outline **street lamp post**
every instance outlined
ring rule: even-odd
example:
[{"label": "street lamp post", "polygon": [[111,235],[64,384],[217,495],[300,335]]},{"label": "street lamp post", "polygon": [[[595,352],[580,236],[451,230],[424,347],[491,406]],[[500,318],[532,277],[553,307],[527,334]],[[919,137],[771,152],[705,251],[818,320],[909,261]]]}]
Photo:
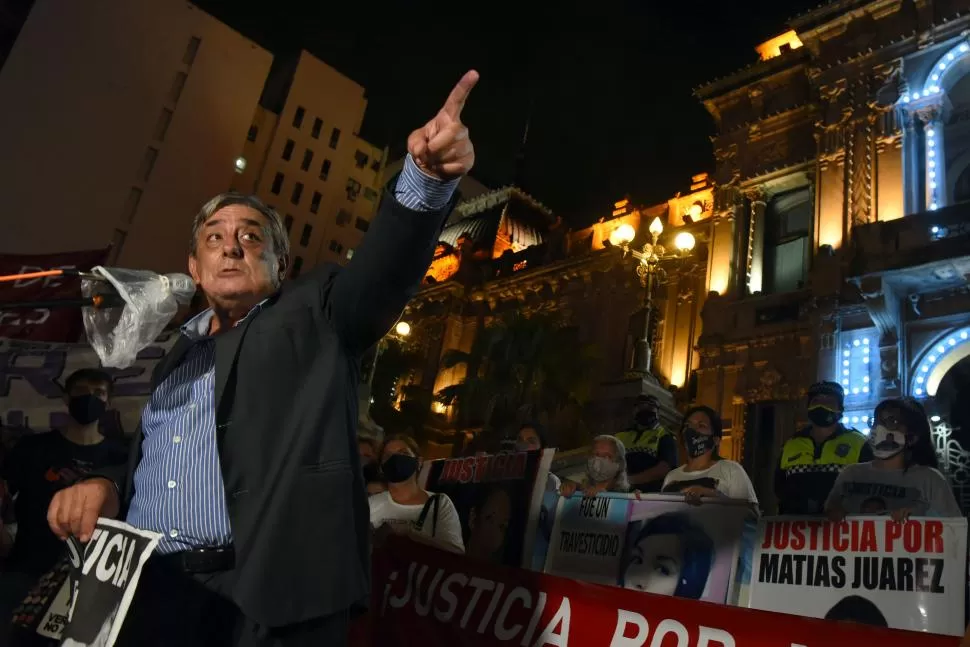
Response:
[{"label": "street lamp post", "polygon": [[374,350],[374,357],[370,365],[366,381],[361,384],[359,391],[359,430],[366,435],[370,435],[380,438],[383,430],[373,419],[370,414],[370,410],[372,403],[372,387],[378,362],[387,345],[388,339],[402,340],[411,334],[411,325],[405,321],[399,321],[392,330],[379,341]]},{"label": "street lamp post", "polygon": [[643,335],[638,344],[637,362],[636,371],[644,376],[655,379],[651,372],[652,358],[652,342],[651,335],[653,291],[656,281],[666,278],[666,272],[660,263],[666,260],[676,258],[683,258],[690,254],[696,243],[694,236],[688,232],[684,231],[677,234],[673,242],[677,252],[670,253],[658,242],[664,226],[658,216],[650,223],[649,230],[652,241],[645,243],[640,250],[631,248],[630,244],[636,235],[636,230],[629,224],[621,224],[610,235],[610,244],[622,250],[624,258],[629,254],[639,261],[635,269],[641,284],[645,290],[645,319]]}]

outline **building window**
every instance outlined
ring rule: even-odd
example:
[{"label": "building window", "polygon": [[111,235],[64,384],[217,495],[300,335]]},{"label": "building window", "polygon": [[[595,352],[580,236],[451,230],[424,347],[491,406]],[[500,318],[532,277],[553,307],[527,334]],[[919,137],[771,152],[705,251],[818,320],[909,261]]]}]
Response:
[{"label": "building window", "polygon": [[301,165],[301,170],[308,171],[312,162],[314,154],[312,150],[306,148]]},{"label": "building window", "polygon": [[300,240],[299,242],[302,247],[307,247],[310,241],[312,230],[312,226],[308,224],[305,224],[302,230]]},{"label": "building window", "polygon": [[187,75],[183,72],[177,72],[170,91],[169,98],[170,103],[174,104],[178,102],[187,80]]},{"label": "building window", "polygon": [[322,198],[322,193],[315,191],[312,196],[310,208],[310,213],[317,214],[319,210]]},{"label": "building window", "polygon": [[329,249],[334,253],[339,255],[343,251],[343,247],[336,239],[332,239],[329,245]]},{"label": "building window", "polygon": [[365,199],[372,202],[376,200],[378,196],[378,192],[373,189],[369,187],[365,187],[363,191]]},{"label": "building window", "polygon": [[201,38],[197,37],[192,37],[189,42],[183,57],[183,63],[190,66],[193,64],[201,44]]},{"label": "building window", "polygon": [[126,200],[124,205],[123,218],[124,222],[131,224],[134,219],[142,194],[142,190],[136,187],[132,187]]},{"label": "building window", "polygon": [[156,124],[153,137],[157,141],[162,142],[165,138],[173,116],[173,112],[167,109],[163,109]]},{"label": "building window", "polygon": [[355,153],[355,164],[356,168],[361,169],[365,168],[369,160],[369,156],[358,149]]},{"label": "building window", "polygon": [[271,192],[275,195],[279,195],[281,191],[284,179],[284,175],[278,171],[274,177],[274,179],[271,188]]},{"label": "building window", "polygon": [[804,287],[809,262],[810,248],[810,236],[814,212],[810,188],[806,187],[777,195],[771,199],[765,211],[763,291],[767,293],[782,293],[797,290]]},{"label": "building window", "polygon": [[328,159],[326,159],[322,162],[319,177],[322,180],[327,180],[331,167],[331,161]]},{"label": "building window", "polygon": [[257,138],[258,134],[258,126],[255,125],[251,125],[248,132],[247,137],[248,142],[255,142]]},{"label": "building window", "polygon": [[291,232],[294,221],[293,216],[287,213],[284,218],[284,226],[287,232]]},{"label": "building window", "polygon": [[139,176],[142,182],[148,182],[159,153],[159,150],[152,147],[148,147],[143,158],[139,172]]},{"label": "building window", "polygon": [[363,218],[357,217],[355,223],[355,228],[363,232],[367,232],[369,228],[369,221]]},{"label": "building window", "polygon": [[346,259],[348,260],[352,259],[352,258],[354,254],[354,249],[352,248],[348,248],[346,252]]},{"label": "building window", "polygon": [[330,138],[329,143],[329,147],[332,149],[336,149],[338,145],[341,133],[341,131],[337,128],[333,128]]},{"label": "building window", "polygon": [[300,274],[303,264],[303,260],[301,256],[296,256],[293,261],[290,273],[290,277],[293,279],[297,278]]},{"label": "building window", "polygon": [[291,196],[291,204],[298,205],[302,196],[304,185],[300,182],[296,182],[293,189]]},{"label": "building window", "polygon": [[362,186],[358,181],[353,178],[348,178],[347,185],[346,184],[347,199],[352,202],[356,201],[357,198],[361,190]]},{"label": "building window", "polygon": [[305,115],[305,109],[302,107],[298,107],[294,115],[293,121],[292,123],[293,127],[298,129],[301,128]]},{"label": "building window", "polygon": [[344,209],[340,209],[336,217],[336,224],[339,226],[344,226],[348,224],[351,220],[351,215],[348,211]]},{"label": "building window", "polygon": [[318,139],[320,135],[322,130],[323,122],[321,118],[315,118],[311,131],[311,135],[314,139]]},{"label": "building window", "polygon": [[282,159],[287,161],[291,160],[293,152],[295,145],[294,141],[288,139],[285,144],[282,153]]}]

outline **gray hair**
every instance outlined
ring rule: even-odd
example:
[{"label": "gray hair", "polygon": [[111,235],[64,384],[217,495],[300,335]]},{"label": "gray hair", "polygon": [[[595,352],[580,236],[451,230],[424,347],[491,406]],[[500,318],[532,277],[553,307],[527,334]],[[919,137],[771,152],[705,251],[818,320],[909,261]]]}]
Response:
[{"label": "gray hair", "polygon": [[597,436],[592,440],[591,447],[600,441],[610,442],[614,447],[617,458],[617,462],[620,468],[615,478],[615,491],[621,491],[625,492],[630,490],[630,485],[627,472],[626,450],[624,445],[621,440],[611,435],[606,434]]},{"label": "gray hair", "polygon": [[280,257],[288,256],[290,251],[289,244],[289,236],[282,219],[276,211],[254,195],[247,195],[232,191],[220,194],[207,201],[196,215],[193,222],[189,250],[191,256],[195,256],[197,249],[198,235],[204,224],[216,213],[226,207],[233,205],[241,205],[251,208],[265,217],[268,222],[268,232],[275,253]]}]

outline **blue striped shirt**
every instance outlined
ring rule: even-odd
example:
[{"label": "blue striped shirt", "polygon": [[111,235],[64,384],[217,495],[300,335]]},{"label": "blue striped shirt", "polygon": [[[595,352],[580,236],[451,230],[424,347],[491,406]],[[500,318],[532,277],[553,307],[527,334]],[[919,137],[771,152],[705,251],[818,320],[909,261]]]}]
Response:
[{"label": "blue striped shirt", "polygon": [[[153,392],[142,414],[143,454],[134,476],[134,495],[126,520],[133,526],[161,533],[163,537],[156,550],[161,553],[172,553],[200,547],[224,546],[232,542],[232,536],[217,446],[214,394],[215,364],[215,339],[208,334],[213,313],[208,309],[185,324],[181,331],[193,344],[179,364]],[[394,198],[404,206],[417,211],[434,211],[443,208],[452,197],[459,180],[444,182],[422,172],[408,155],[394,191]],[[263,304],[258,304],[246,317],[252,316]]]}]

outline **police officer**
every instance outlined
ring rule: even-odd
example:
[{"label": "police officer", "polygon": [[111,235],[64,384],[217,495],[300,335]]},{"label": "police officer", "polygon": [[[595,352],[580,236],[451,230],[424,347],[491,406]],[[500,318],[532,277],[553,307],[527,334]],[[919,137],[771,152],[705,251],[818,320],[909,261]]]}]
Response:
[{"label": "police officer", "polygon": [[857,430],[844,427],[841,423],[844,407],[844,389],[836,382],[824,381],[812,385],[807,396],[809,426],[798,432],[785,443],[776,472],[775,488],[780,514],[811,515],[822,514],[825,501],[841,470],[848,465],[872,460],[872,451],[863,434]]},{"label": "police officer", "polygon": [[659,402],[655,396],[643,395],[638,397],[633,424],[630,428],[615,435],[626,447],[627,470],[631,487],[642,492],[660,492],[665,477],[669,471],[678,465],[677,447],[674,436],[659,423]]}]

